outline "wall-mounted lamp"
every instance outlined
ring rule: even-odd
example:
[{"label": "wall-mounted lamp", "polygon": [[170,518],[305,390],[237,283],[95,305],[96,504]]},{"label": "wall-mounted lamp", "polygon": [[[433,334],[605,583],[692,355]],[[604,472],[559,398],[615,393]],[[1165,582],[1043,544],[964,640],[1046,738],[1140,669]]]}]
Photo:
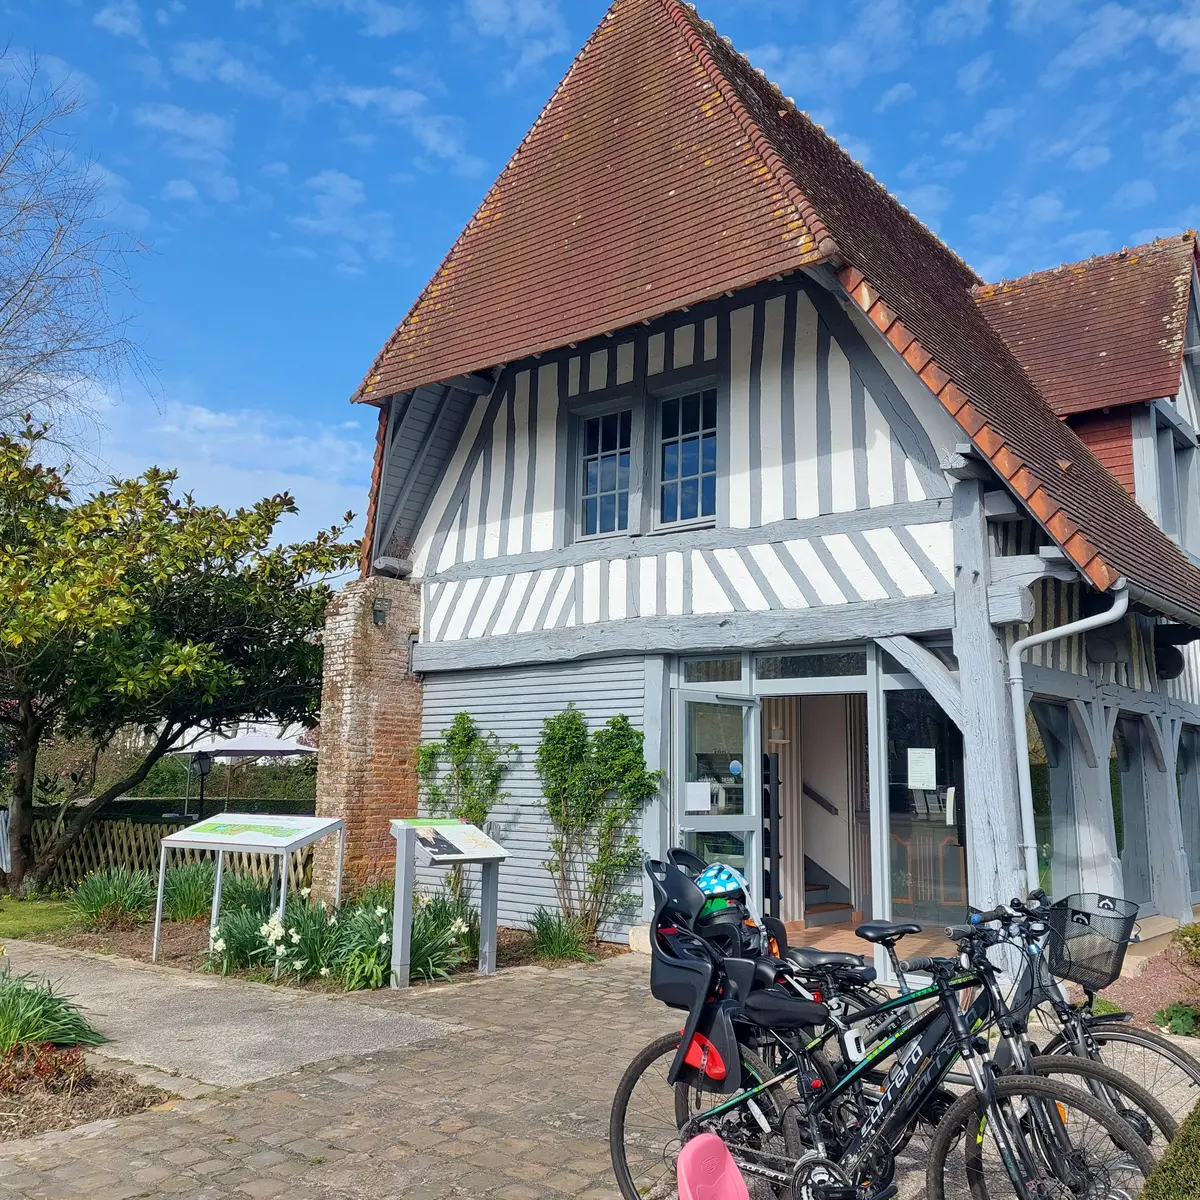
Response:
[{"label": "wall-mounted lamp", "polygon": [[775,745],[785,745],[790,744],[790,739],[785,735],[785,731],[781,728],[774,728],[769,731],[768,743]]},{"label": "wall-mounted lamp", "polygon": [[375,626],[386,626],[388,613],[390,607],[390,600],[382,596],[376,596],[373,602],[372,611],[372,619]]}]

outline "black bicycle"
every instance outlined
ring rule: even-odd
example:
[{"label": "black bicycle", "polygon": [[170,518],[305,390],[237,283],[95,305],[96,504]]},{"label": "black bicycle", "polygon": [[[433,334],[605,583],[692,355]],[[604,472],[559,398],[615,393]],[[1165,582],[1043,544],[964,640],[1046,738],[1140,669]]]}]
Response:
[{"label": "black bicycle", "polygon": [[[659,1000],[688,1014],[682,1033],[661,1038],[639,1054],[618,1085],[610,1122],[610,1145],[616,1180],[625,1199],[672,1194],[674,1157],[683,1143],[702,1131],[716,1132],[726,1143],[745,1176],[766,1181],[779,1194],[798,1200],[881,1200],[894,1194],[895,1154],[923,1112],[955,1119],[960,1134],[972,1126],[983,1149],[962,1179],[972,1197],[997,1194],[994,1185],[1004,1179],[1019,1200],[1047,1200],[1051,1197],[1136,1195],[1154,1159],[1135,1131],[1101,1100],[1053,1080],[1035,1076],[996,1077],[980,1032],[991,1019],[991,995],[979,973],[949,959],[912,960],[904,968],[934,975],[928,995],[937,1002],[911,1018],[840,1077],[822,1050],[840,1031],[824,1005],[801,999],[775,983],[787,964],[774,959],[724,959],[690,930],[705,898],[686,875],[665,863],[646,864],[657,896],[652,933],[651,989]],[[937,1140],[928,1173],[944,1195],[957,1176],[948,1166],[958,1138]],[[852,1026],[923,999],[919,992],[847,1016]],[[770,1070],[750,1046],[769,1036],[787,1056],[788,1066]],[[968,1070],[972,1089],[957,1101],[944,1085],[952,1067],[960,1059]],[[895,1058],[881,1091],[865,1089],[861,1080],[888,1054]],[[959,1006],[960,993],[976,993],[968,1009]],[[647,1127],[657,1113],[658,1129]]]}]

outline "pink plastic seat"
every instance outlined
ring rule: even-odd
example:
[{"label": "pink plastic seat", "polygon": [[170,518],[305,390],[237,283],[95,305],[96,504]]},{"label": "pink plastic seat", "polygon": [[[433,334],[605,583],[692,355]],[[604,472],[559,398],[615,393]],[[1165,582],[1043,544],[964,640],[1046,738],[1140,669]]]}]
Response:
[{"label": "pink plastic seat", "polygon": [[682,1149],[676,1164],[677,1185],[679,1200],[749,1200],[749,1194],[744,1180],[726,1146],[716,1134],[703,1133],[690,1140]]}]

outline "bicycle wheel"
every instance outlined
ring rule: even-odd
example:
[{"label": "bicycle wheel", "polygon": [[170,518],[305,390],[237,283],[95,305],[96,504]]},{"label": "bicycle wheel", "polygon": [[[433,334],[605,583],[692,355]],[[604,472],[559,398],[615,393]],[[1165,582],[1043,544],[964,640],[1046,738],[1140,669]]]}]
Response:
[{"label": "bicycle wheel", "polygon": [[1125,1121],[1149,1148],[1156,1161],[1160,1159],[1178,1131],[1178,1123],[1159,1100],[1108,1065],[1071,1056],[1045,1056],[1032,1059],[1032,1072],[1043,1077],[1055,1079],[1108,1103]]},{"label": "bicycle wheel", "polygon": [[[1088,1031],[1093,1041],[1098,1059],[1153,1095],[1166,1109],[1176,1122],[1180,1122],[1200,1103],[1200,1062],[1169,1039],[1153,1032],[1122,1023],[1090,1025]],[[1059,1035],[1045,1048],[1044,1055],[1074,1054],[1073,1047]]]},{"label": "bicycle wheel", "polygon": [[[681,1131],[695,1113],[716,1104],[721,1097],[707,1090],[700,1097],[696,1089],[678,1083],[673,1089],[667,1083],[667,1075],[681,1036],[675,1032],[654,1040],[635,1057],[619,1082],[610,1114],[610,1151],[616,1181],[624,1200],[664,1200],[675,1195],[675,1161],[682,1144]],[[748,1166],[755,1151],[792,1160],[799,1156],[799,1132],[781,1085],[776,1085],[702,1127],[723,1137],[739,1166]],[[753,1086],[769,1077],[766,1067],[754,1053],[742,1046],[742,1086]],[[759,1187],[751,1195],[773,1195],[775,1191]],[[771,1132],[763,1131],[760,1116]]]},{"label": "bicycle wheel", "polygon": [[[1052,1079],[1035,1076],[1006,1076],[995,1081],[995,1101],[985,1113],[982,1098],[974,1091],[964,1094],[951,1106],[935,1133],[925,1176],[928,1200],[993,1200],[997,1197],[1048,1200],[1128,1200],[1138,1196],[1155,1163],[1151,1152],[1129,1125],[1106,1103]],[[961,1137],[964,1152],[954,1153]],[[1022,1181],[1014,1184],[1013,1173]]]}]

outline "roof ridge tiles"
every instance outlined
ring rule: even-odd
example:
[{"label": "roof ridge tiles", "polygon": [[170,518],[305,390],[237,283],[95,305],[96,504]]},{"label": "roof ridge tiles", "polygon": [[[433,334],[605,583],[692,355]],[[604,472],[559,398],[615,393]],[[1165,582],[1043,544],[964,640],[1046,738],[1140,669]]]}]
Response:
[{"label": "roof ridge tiles", "polygon": [[978,299],[990,294],[989,290],[1008,288],[1059,274],[1073,268],[1090,268],[1125,259],[1131,259],[1145,252],[1195,242],[1197,237],[1196,230],[1188,229],[1164,238],[1155,237],[1152,241],[1133,246],[1123,246],[1118,250],[1101,255],[1092,254],[1088,258],[1066,262],[1027,272],[1021,275],[989,283],[984,282],[971,289]]}]

